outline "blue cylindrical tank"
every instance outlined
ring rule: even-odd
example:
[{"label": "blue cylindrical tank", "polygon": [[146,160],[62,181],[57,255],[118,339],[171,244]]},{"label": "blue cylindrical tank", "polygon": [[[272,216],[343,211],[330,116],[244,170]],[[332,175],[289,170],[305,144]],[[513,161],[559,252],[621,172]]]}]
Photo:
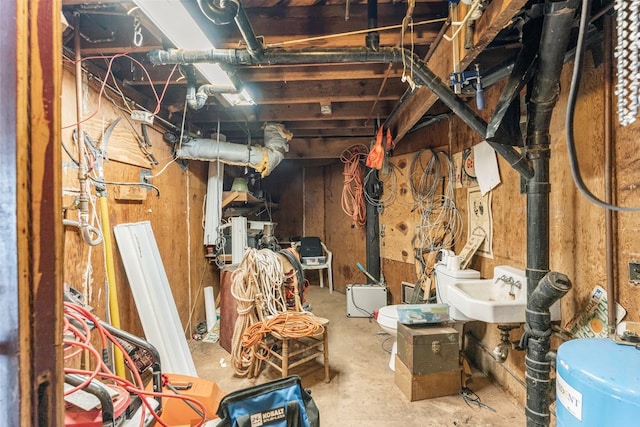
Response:
[{"label": "blue cylindrical tank", "polygon": [[617,427],[640,426],[640,351],[633,346],[617,344],[610,339],[578,339],[567,342],[560,346],[557,353],[556,404],[557,427],[590,426],[594,427],[613,426]]}]

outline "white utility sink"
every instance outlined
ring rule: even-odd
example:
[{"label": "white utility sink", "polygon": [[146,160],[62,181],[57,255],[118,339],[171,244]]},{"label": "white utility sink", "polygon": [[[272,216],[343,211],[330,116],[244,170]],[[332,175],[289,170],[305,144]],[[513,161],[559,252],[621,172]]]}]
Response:
[{"label": "white utility sink", "polygon": [[[492,323],[524,323],[527,300],[527,283],[525,271],[509,266],[496,266],[494,270],[494,278],[490,279],[469,280],[453,283],[448,290],[449,304],[471,319]],[[551,320],[560,320],[560,307],[558,301],[551,308]]]}]

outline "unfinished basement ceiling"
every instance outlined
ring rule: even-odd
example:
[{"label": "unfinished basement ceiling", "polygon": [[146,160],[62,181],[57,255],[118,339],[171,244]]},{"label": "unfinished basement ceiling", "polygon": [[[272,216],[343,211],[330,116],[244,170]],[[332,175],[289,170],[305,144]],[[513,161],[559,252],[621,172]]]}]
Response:
[{"label": "unfinished basement ceiling", "polygon": [[[262,124],[272,121],[282,123],[294,134],[294,143],[307,144],[322,157],[323,147],[335,141],[345,146],[358,142],[366,143],[374,133],[376,122],[383,123],[403,109],[414,108],[406,103],[409,86],[403,79],[403,65],[378,63],[342,63],[313,65],[239,66],[229,70],[248,90],[256,104],[248,106],[231,106],[220,96],[209,97],[205,106],[197,111],[188,108],[185,119],[188,131],[208,137],[219,129],[231,142],[259,142],[262,138]],[[133,100],[152,112],[156,105],[154,91],[160,94],[166,89],[158,116],[179,127],[182,121],[185,105],[186,79],[182,70],[171,65],[155,66],[148,61],[147,52],[172,47],[162,34],[131,1],[62,0],[63,12],[70,26],[65,32],[64,45],[68,59],[74,55],[74,29],[79,14],[82,58],[93,57],[83,65],[90,73],[103,77],[113,54],[129,54],[114,59],[111,70],[119,87]],[[243,0],[242,5],[256,34],[268,49],[349,48],[366,46],[365,34],[343,34],[369,28],[368,1],[322,0]],[[408,27],[402,36],[401,25],[408,11],[407,1],[378,0],[377,5],[377,27],[397,26],[393,29],[379,32],[380,46],[412,49],[418,57],[425,58],[434,46],[449,14],[448,1],[416,0],[412,16],[415,30]],[[519,48],[518,32],[507,29],[492,35],[491,44],[482,45],[483,53],[472,48],[464,63],[471,69],[478,63],[483,73],[510,60]],[[245,48],[244,42],[235,23],[219,26],[204,17],[195,1],[183,0],[217,48]],[[439,102],[432,102],[399,131],[404,133],[432,117],[448,111]],[[500,7],[512,17],[526,1],[505,1]],[[449,74],[437,72],[443,79]],[[109,79],[110,85],[115,86],[114,79]],[[199,77],[198,85],[206,82]]]}]

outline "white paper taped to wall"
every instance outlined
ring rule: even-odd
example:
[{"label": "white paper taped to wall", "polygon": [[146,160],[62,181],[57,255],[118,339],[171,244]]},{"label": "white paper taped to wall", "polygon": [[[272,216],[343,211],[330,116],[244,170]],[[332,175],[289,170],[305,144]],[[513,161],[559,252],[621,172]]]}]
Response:
[{"label": "white paper taped to wall", "polygon": [[476,176],[482,195],[484,195],[489,191],[497,186],[501,182],[499,172],[496,154],[492,147],[485,141],[484,141],[474,146],[474,159]]}]

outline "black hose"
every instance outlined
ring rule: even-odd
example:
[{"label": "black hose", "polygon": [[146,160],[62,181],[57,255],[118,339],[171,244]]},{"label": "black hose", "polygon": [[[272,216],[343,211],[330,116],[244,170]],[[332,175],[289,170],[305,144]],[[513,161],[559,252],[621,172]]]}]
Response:
[{"label": "black hose", "polygon": [[573,74],[568,99],[565,125],[568,154],[572,176],[575,184],[578,189],[588,201],[602,208],[619,212],[636,212],[640,211],[640,207],[624,207],[611,204],[600,199],[589,190],[584,182],[581,174],[575,146],[574,129],[574,119],[576,103],[581,78],[586,29],[588,24],[592,0],[582,0],[582,7],[578,37],[574,63]]},{"label": "black hose", "polygon": [[300,300],[302,301],[303,292],[304,290],[304,278],[305,280],[304,274],[303,267],[297,257],[288,250],[282,250],[278,252],[278,253],[284,256],[292,265],[296,271],[296,275],[298,284],[298,289]]}]

